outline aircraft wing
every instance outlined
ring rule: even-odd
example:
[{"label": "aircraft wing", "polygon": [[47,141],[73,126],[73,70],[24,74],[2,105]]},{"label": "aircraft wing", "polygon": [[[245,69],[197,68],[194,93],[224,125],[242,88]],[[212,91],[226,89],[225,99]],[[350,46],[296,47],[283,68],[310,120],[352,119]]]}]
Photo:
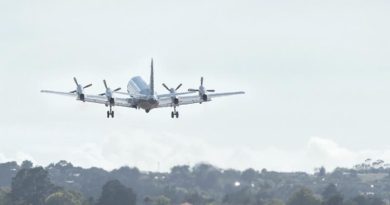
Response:
[{"label": "aircraft wing", "polygon": [[78,96],[77,95],[76,93],[65,92],[53,91],[45,90],[41,90],[42,94],[43,93],[55,94],[60,95],[74,97]]},{"label": "aircraft wing", "polygon": [[[87,95],[85,94],[84,102],[88,102],[100,104],[107,104],[109,103],[106,97],[105,96],[93,95]],[[114,98],[115,100],[115,106],[128,107],[134,107],[132,98]],[[43,90],[40,92],[45,93],[54,94],[59,95],[73,97],[77,97],[77,94],[75,93],[63,92],[55,91]]]},{"label": "aircraft wing", "polygon": [[[193,96],[185,96],[178,98],[179,100],[179,104],[175,105],[177,106],[193,104],[199,103],[206,102],[197,95]],[[245,94],[245,92],[240,91],[238,92],[233,92],[215,93],[211,93],[207,94],[208,98],[210,98],[206,101],[211,101],[212,98],[219,97],[229,96],[234,95]],[[174,104],[171,99],[172,98],[160,98],[159,101],[159,107],[173,107],[174,105]]]},{"label": "aircraft wing", "polygon": [[130,93],[117,91],[115,93],[123,95],[127,95],[128,97],[129,94]]},{"label": "aircraft wing", "polygon": [[[198,95],[194,96],[187,96],[178,98],[179,100],[179,104],[175,106],[177,106],[186,105],[199,103],[202,102],[203,102]],[[171,98],[163,98],[159,99],[159,107],[173,107],[174,105]]]},{"label": "aircraft wing", "polygon": [[210,98],[221,97],[234,95],[245,94],[245,92],[241,91],[237,92],[233,92],[217,93],[209,93],[206,95]]},{"label": "aircraft wing", "polygon": [[[185,95],[194,93],[196,92],[190,91],[186,92],[183,92],[174,94],[177,96]],[[159,98],[167,98],[171,97],[171,94],[162,94],[157,96]]]}]

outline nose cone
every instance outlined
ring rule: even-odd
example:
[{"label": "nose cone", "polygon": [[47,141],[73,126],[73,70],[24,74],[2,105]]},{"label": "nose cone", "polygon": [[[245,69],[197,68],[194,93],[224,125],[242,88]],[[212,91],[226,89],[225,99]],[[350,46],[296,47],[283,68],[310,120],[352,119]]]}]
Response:
[{"label": "nose cone", "polygon": [[112,90],[108,88],[106,91],[106,96],[109,98],[113,97],[112,96]]},{"label": "nose cone", "polygon": [[199,89],[199,91],[202,95],[205,94],[205,90],[204,86],[200,86]]},{"label": "nose cone", "polygon": [[81,85],[77,85],[77,92],[81,94],[82,92],[83,94],[83,87]]}]

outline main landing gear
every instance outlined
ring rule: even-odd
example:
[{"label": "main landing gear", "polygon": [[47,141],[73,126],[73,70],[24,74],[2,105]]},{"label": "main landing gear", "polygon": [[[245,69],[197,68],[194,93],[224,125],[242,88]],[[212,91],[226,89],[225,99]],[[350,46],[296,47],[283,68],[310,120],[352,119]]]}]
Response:
[{"label": "main landing gear", "polygon": [[179,118],[179,113],[176,109],[176,107],[174,107],[174,111],[171,112],[171,118],[175,118],[173,117]]},{"label": "main landing gear", "polygon": [[114,118],[114,111],[112,110],[112,106],[110,106],[110,110],[108,111],[107,112],[107,118],[111,118],[109,117]]}]

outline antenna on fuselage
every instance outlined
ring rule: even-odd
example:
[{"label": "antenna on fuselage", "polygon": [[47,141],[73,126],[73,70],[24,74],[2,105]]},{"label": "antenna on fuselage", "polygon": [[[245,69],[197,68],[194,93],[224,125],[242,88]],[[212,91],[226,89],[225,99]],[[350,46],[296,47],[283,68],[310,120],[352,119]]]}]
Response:
[{"label": "antenna on fuselage", "polygon": [[154,74],[153,61],[153,57],[151,60],[151,68],[150,83],[150,89],[151,93],[149,94],[154,95]]}]

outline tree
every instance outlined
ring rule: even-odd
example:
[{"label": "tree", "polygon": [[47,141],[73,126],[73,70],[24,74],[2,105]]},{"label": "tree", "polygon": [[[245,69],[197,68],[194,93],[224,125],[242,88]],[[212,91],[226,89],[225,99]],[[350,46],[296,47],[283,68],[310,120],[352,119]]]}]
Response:
[{"label": "tree", "polygon": [[368,197],[363,195],[359,195],[359,196],[354,197],[351,201],[355,203],[357,205],[384,205],[386,204],[381,198],[377,197]]},{"label": "tree", "polygon": [[153,204],[158,205],[169,205],[171,204],[171,200],[168,198],[164,196],[160,196],[155,199],[155,203]]},{"label": "tree", "polygon": [[284,205],[284,202],[280,200],[276,199],[274,199],[270,200],[270,201],[265,204],[267,205]]},{"label": "tree", "polygon": [[21,169],[31,169],[33,167],[33,163],[30,161],[27,160],[23,161],[21,165]]},{"label": "tree", "polygon": [[201,205],[208,204],[214,201],[212,200],[214,199],[209,198],[211,197],[206,196],[202,193],[200,193],[196,191],[192,192],[191,192],[185,197],[185,201],[191,203],[189,204],[197,205]]},{"label": "tree", "polygon": [[319,168],[318,172],[318,176],[321,177],[325,177],[326,175],[326,171],[325,166],[324,168],[323,166]]},{"label": "tree", "polygon": [[15,175],[20,168],[16,162],[6,162],[8,163],[4,163],[0,164],[0,187],[9,187],[11,184],[11,180]]},{"label": "tree", "polygon": [[191,174],[190,167],[187,165],[178,165],[180,166],[175,166],[171,168],[171,172],[169,176],[169,180],[178,186],[188,188],[192,186],[193,182],[193,178]]},{"label": "tree", "polygon": [[324,202],[323,204],[326,205],[342,205],[344,200],[342,195],[341,194],[338,190],[335,184],[331,183],[326,187],[322,193],[322,195]]},{"label": "tree", "polygon": [[291,196],[292,197],[288,200],[287,205],[319,205],[321,204],[320,200],[319,200],[313,195],[312,191],[306,188],[302,188]]},{"label": "tree", "polygon": [[248,183],[250,183],[254,181],[255,181],[256,178],[258,173],[254,170],[255,169],[250,168],[246,170],[242,173],[241,177],[242,179],[242,180]]},{"label": "tree", "polygon": [[21,204],[37,205],[41,205],[45,202],[46,197],[58,189],[51,183],[46,170],[41,167],[29,169],[23,169],[17,173],[17,174],[12,180],[10,199],[14,205]]},{"label": "tree", "polygon": [[219,177],[221,174],[219,170],[215,167],[209,164],[200,163],[202,164],[198,164],[194,167],[193,168],[193,173],[195,177],[196,182],[199,186],[201,188],[205,190],[216,188],[216,187],[218,184]]},{"label": "tree", "polygon": [[326,199],[324,203],[324,205],[343,205],[343,197],[339,194],[335,195],[334,195],[329,198]]},{"label": "tree", "polygon": [[48,196],[45,201],[45,205],[82,205],[83,201],[83,199],[81,195],[77,193],[76,193],[63,190],[54,193]]},{"label": "tree", "polygon": [[108,181],[103,187],[103,189],[100,197],[98,201],[97,205],[135,205],[136,203],[136,195],[131,188],[126,187],[117,180],[111,180],[113,181]]},{"label": "tree", "polygon": [[330,184],[326,187],[322,193],[322,196],[325,201],[332,197],[336,195],[340,195],[340,194],[335,184],[332,183]]},{"label": "tree", "polygon": [[236,204],[245,205],[265,205],[265,201],[266,201],[263,197],[248,187],[241,189],[236,192],[231,193],[226,195],[223,200],[223,204],[230,205],[238,205]]},{"label": "tree", "polygon": [[7,201],[7,197],[8,191],[0,188],[0,205],[4,205],[8,204]]}]

